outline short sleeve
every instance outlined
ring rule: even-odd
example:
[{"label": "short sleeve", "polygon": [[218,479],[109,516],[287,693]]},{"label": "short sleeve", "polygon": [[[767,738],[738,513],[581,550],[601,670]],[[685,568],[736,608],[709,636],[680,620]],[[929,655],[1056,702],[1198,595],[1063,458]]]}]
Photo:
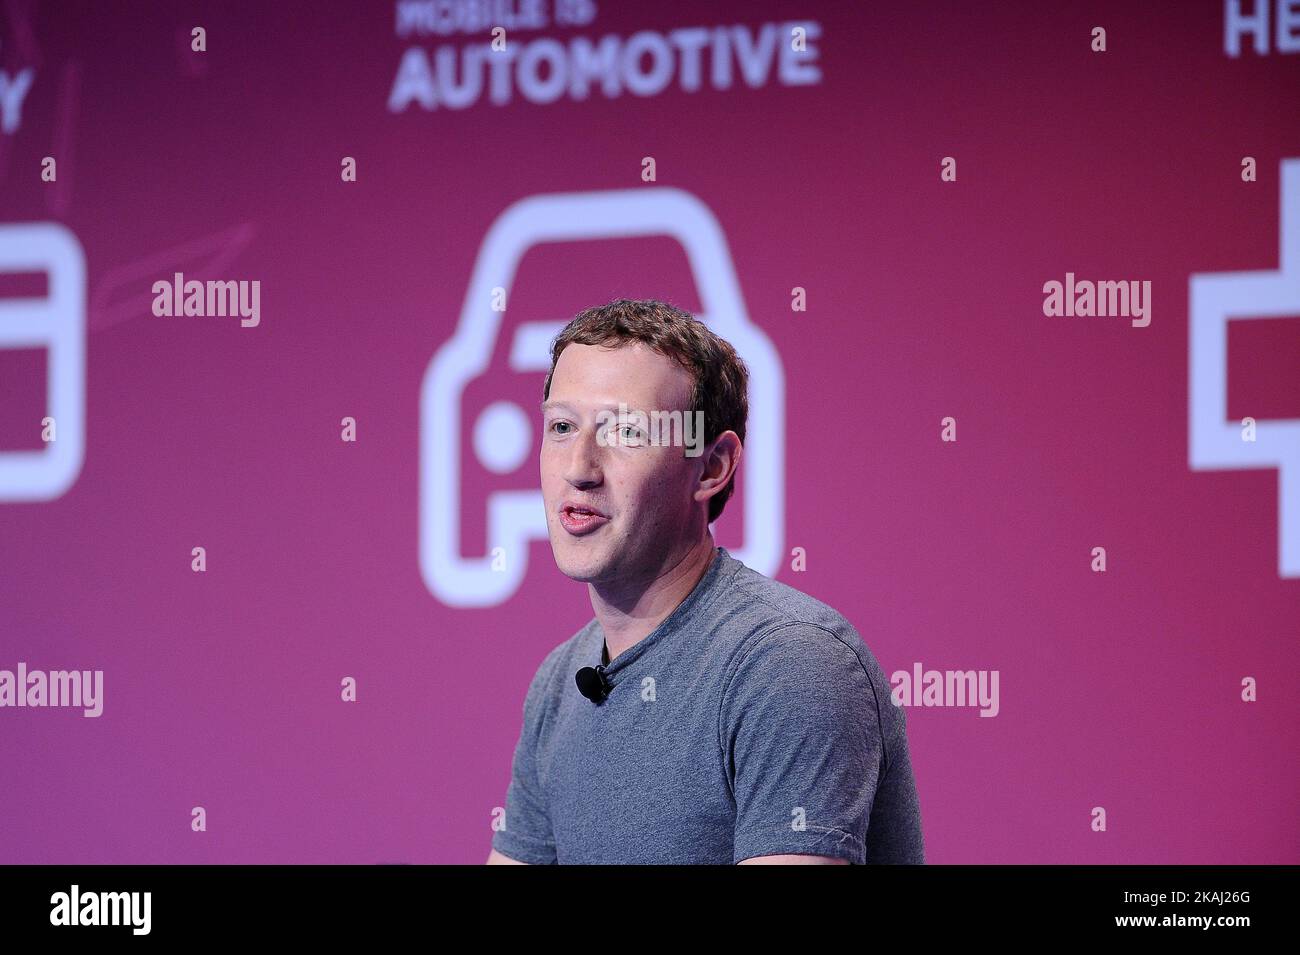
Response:
[{"label": "short sleeve", "polygon": [[522,727],[512,760],[511,778],[506,795],[504,827],[493,834],[492,848],[511,859],[528,864],[553,864],[557,862],[556,850],[545,795],[540,785],[537,772],[537,743],[540,735],[544,696],[552,658],[548,657],[539,668],[531,683],[524,702]]},{"label": "short sleeve", "polygon": [[856,652],[829,630],[800,622],[761,635],[740,659],[724,690],[719,726],[735,797],[734,863],[757,856],[781,854],[823,855],[862,865],[866,860],[866,834],[882,763],[883,745],[876,692]]}]

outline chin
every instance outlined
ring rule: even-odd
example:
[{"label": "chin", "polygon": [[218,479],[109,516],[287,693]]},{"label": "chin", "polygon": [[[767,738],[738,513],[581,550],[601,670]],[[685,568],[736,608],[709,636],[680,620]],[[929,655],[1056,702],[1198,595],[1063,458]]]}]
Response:
[{"label": "chin", "polygon": [[557,561],[557,566],[564,575],[575,582],[592,582],[599,579],[599,575],[589,563],[562,559]]},{"label": "chin", "polygon": [[558,544],[552,540],[553,554],[557,568],[570,579],[580,582],[591,582],[599,579],[603,576],[604,562],[602,555],[592,552],[579,553],[577,546],[581,541],[561,540]]}]

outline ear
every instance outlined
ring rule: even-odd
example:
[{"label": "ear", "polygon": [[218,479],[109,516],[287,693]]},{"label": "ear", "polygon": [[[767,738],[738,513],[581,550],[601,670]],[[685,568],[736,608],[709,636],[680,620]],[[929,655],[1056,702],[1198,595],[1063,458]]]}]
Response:
[{"label": "ear", "polygon": [[703,452],[704,467],[694,497],[697,502],[706,502],[728,485],[739,465],[743,452],[743,447],[737,434],[733,431],[728,430],[719,435]]}]

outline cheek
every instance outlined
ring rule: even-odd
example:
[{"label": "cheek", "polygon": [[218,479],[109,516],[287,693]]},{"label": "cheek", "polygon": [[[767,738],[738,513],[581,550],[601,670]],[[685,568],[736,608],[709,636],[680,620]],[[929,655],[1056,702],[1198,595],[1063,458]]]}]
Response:
[{"label": "cheek", "polygon": [[558,467],[559,463],[554,457],[552,453],[543,448],[538,458],[539,476],[543,488],[549,483],[555,483],[560,472]]},{"label": "cheek", "polygon": [[686,508],[690,502],[691,472],[683,468],[680,461],[665,458],[646,462],[645,466],[637,469],[636,473],[626,475],[616,479],[621,485],[619,493],[635,498],[646,510],[675,511]]}]

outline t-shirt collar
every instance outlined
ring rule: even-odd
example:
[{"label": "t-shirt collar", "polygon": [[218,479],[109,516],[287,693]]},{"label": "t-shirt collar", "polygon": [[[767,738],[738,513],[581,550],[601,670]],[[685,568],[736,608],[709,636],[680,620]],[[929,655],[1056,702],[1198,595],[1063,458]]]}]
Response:
[{"label": "t-shirt collar", "polygon": [[714,557],[709,567],[686,598],[649,634],[609,663],[603,630],[597,620],[594,627],[599,643],[599,652],[595,654],[608,677],[612,678],[671,633],[681,628],[694,615],[704,610],[720,589],[719,585],[739,568],[739,563],[723,546],[715,546]]}]

